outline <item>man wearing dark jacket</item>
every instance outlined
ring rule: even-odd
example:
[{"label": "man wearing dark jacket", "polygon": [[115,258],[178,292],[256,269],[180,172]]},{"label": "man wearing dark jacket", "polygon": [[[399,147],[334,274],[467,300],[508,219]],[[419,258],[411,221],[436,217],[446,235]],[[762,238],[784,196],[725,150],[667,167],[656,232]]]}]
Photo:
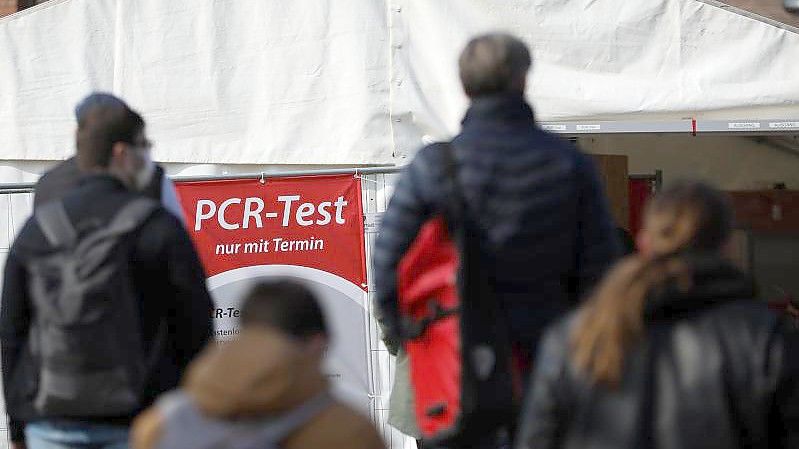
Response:
[{"label": "man wearing dark jacket", "polygon": [[[123,240],[140,317],[130,317],[140,322],[143,350],[150,363],[140,395],[141,407],[147,407],[159,394],[176,387],[185,367],[210,338],[212,302],[205,286],[205,276],[192,243],[178,219],[159,206],[140,226]],[[32,343],[30,337],[36,307],[33,301],[31,261],[54,251],[35,217],[25,224],[11,249],[6,264],[0,315],[0,330],[4,392],[11,425],[12,440],[16,447],[24,447],[25,439],[30,449],[66,447],[127,448],[127,427],[134,414],[86,417],[40,416],[33,402],[39,372],[31,354]],[[145,168],[150,145],[145,136],[143,119],[125,105],[99,105],[80,119],[77,137],[77,163],[86,175],[76,187],[61,199],[67,218],[77,232],[79,242],[83,231],[110,223],[118,211],[142,195],[136,191],[136,182]]]},{"label": "man wearing dark jacket", "polygon": [[[616,232],[606,204],[602,187],[591,159],[564,141],[542,130],[535,123],[533,112],[523,96],[530,56],[524,44],[511,36],[494,34],[474,38],[460,57],[460,75],[471,105],[465,116],[461,133],[452,140],[461,188],[470,210],[485,230],[484,251],[492,254],[496,266],[488,274],[496,287],[496,299],[505,303],[514,339],[528,351],[532,352],[542,328],[573,306],[598,278],[618,253]],[[420,151],[401,176],[382,222],[381,232],[376,243],[375,272],[379,311],[388,337],[399,337],[395,268],[424,221],[444,210],[446,177],[442,155],[433,145]]]},{"label": "man wearing dark jacket", "polygon": [[[57,165],[47,172],[37,181],[34,191],[34,208],[51,201],[62,198],[79,184],[84,175],[78,165],[77,158],[73,156]],[[162,203],[164,207],[182,220],[183,216],[174,186],[162,167],[154,163],[148,156],[144,168],[139,173],[135,182],[135,189],[152,198]],[[99,108],[128,108],[124,101],[113,95],[107,93],[95,92],[83,99],[75,109],[76,121],[81,122],[88,113]]]},{"label": "man wearing dark jacket", "polygon": [[[618,254],[616,233],[596,171],[591,159],[566,142],[544,131],[536,125],[532,109],[524,100],[524,87],[531,60],[525,44],[510,35],[492,34],[474,38],[462,53],[459,63],[462,84],[472,103],[462,123],[462,132],[452,140],[459,184],[469,214],[482,226],[481,252],[494,263],[484,274],[493,286],[496,300],[501,301],[507,314],[512,340],[528,357],[533,354],[542,329],[575,305]],[[399,322],[396,268],[424,221],[444,210],[448,200],[445,157],[437,146],[429,146],[420,150],[401,176],[382,222],[374,256],[377,295],[376,312],[390,347],[402,338]]]},{"label": "man wearing dark jacket", "polygon": [[[559,138],[544,131],[536,125],[533,111],[524,99],[524,88],[530,64],[530,55],[524,43],[509,35],[489,34],[473,39],[460,56],[459,67],[464,90],[471,101],[461,132],[451,141],[461,196],[466,202],[466,211],[481,228],[480,250],[491,263],[482,265],[489,284],[507,314],[511,339],[519,351],[527,357],[533,355],[540,334],[544,327],[573,307],[618,254],[616,234],[595,168],[590,158]],[[447,209],[448,195],[447,159],[437,145],[422,148],[402,174],[384,216],[374,255],[376,296],[375,313],[382,326],[387,347],[394,349],[402,339],[398,307],[396,270],[401,259],[425,221]],[[394,385],[392,400],[409,393],[411,386]]]}]

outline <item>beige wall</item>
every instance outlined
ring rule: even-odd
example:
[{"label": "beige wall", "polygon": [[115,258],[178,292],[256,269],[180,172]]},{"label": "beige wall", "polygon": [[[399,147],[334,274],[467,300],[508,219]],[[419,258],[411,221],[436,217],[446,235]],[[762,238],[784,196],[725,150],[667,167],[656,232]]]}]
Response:
[{"label": "beige wall", "polygon": [[[683,178],[698,178],[708,181],[725,190],[753,190],[768,189],[776,182],[786,182],[788,189],[799,189],[799,156],[780,151],[745,138],[732,136],[648,135],[608,135],[578,138],[578,143],[585,151],[597,154],[616,154],[629,156],[629,174],[649,174],[659,169],[663,170],[664,184]],[[754,275],[760,287],[760,294],[763,299],[777,299],[780,295],[780,288],[799,298],[799,279],[796,275],[799,269],[799,260],[794,256],[799,248],[799,237],[795,235],[779,235],[740,233],[738,239],[749,239],[749,244],[739,248],[738,258],[742,259]]]},{"label": "beige wall", "polygon": [[786,182],[788,189],[799,189],[799,156],[787,153],[742,137],[732,136],[700,136],[661,134],[657,135],[608,135],[579,137],[578,143],[584,151],[597,154],[617,154],[629,156],[629,174],[649,174],[659,169],[663,171],[665,184],[684,178],[698,178],[712,183],[725,190],[747,190],[768,189],[776,182]]}]

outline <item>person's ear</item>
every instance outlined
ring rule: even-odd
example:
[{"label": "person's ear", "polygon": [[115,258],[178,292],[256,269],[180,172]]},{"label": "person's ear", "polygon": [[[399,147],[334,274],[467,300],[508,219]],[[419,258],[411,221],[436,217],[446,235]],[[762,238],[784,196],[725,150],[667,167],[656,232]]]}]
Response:
[{"label": "person's ear", "polygon": [[113,144],[111,154],[111,160],[109,161],[108,170],[112,175],[120,180],[129,188],[135,188],[135,183],[133,177],[131,168],[130,153],[131,150],[128,144],[121,142],[117,142]]},{"label": "person's ear", "polygon": [[118,164],[123,161],[127,155],[128,149],[128,144],[121,142],[115,142],[112,147],[111,158],[111,164],[117,163]]}]

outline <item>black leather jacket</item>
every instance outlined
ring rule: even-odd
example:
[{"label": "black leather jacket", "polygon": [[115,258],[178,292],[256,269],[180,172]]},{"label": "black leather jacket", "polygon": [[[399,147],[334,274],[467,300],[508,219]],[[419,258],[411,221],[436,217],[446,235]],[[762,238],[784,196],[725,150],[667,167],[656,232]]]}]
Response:
[{"label": "black leather jacket", "polygon": [[650,297],[646,306],[646,337],[626,355],[623,378],[618,389],[605,388],[592,383],[572,365],[569,346],[570,330],[576,321],[573,316],[552,327],[545,336],[520,426],[516,449],[543,448],[593,449],[656,448],[660,449],[799,448],[799,343],[795,334],[782,329],[777,318],[762,304],[754,301],[752,285],[736,270],[720,260],[690,261],[694,268],[694,288],[686,293],[671,289],[666,294]]}]

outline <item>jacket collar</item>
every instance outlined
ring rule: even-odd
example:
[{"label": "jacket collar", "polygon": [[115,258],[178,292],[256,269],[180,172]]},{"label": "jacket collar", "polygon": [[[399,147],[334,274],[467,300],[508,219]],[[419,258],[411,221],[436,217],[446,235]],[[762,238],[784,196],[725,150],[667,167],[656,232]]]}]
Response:
[{"label": "jacket collar", "polygon": [[79,181],[79,185],[85,187],[90,185],[92,189],[109,190],[127,190],[126,186],[117,178],[109,174],[97,174],[93,173],[84,175]]},{"label": "jacket collar", "polygon": [[753,281],[734,266],[717,255],[697,253],[675,256],[688,267],[689,277],[688,285],[680,286],[677,281],[670,281],[664,286],[651,293],[647,301],[645,312],[646,317],[650,320],[672,319],[697,313],[709,307],[731,301],[745,299],[751,299],[755,297],[755,289]]},{"label": "jacket collar", "polygon": [[527,103],[522,95],[513,93],[503,93],[505,94],[488,95],[474,98],[462,122],[465,127],[476,123],[495,122],[517,122],[534,123],[534,114],[531,106]]}]

